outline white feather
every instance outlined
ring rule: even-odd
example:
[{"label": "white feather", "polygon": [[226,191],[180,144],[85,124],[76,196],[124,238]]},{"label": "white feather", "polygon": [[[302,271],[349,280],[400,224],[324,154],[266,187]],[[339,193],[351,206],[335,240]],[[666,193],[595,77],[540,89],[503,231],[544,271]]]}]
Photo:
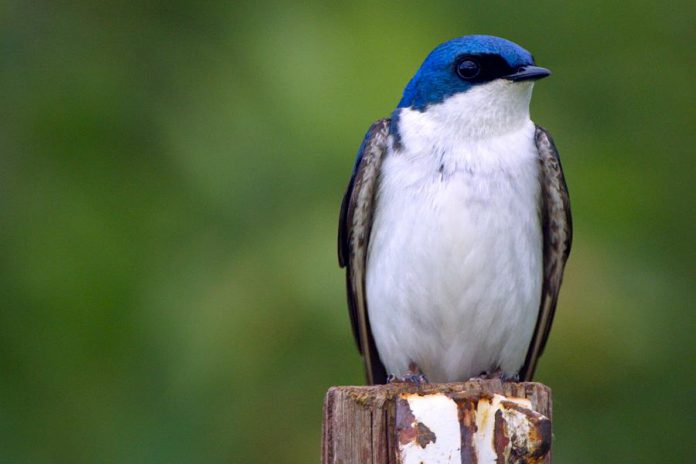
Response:
[{"label": "white feather", "polygon": [[432,382],[465,380],[482,372],[500,369],[508,375],[516,374],[523,363],[533,332],[540,304],[542,279],[542,238],[539,211],[539,163],[534,138],[535,127],[528,117],[532,84],[498,80],[456,95],[423,111],[403,109],[399,118],[400,150],[390,149],[382,165],[374,221],[369,243],[366,280],[367,303],[370,323],[379,354],[388,372],[401,376],[406,375],[411,362],[415,362]]}]

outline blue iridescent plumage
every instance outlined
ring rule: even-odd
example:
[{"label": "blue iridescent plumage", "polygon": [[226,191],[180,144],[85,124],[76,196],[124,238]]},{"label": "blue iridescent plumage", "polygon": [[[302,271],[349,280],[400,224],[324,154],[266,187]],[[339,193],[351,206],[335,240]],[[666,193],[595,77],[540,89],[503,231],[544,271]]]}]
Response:
[{"label": "blue iridescent plumage", "polygon": [[535,64],[532,56],[527,50],[512,42],[498,37],[482,35],[468,35],[444,43],[435,48],[427,57],[417,72],[406,87],[398,107],[411,107],[422,111],[428,105],[442,102],[449,96],[466,90],[475,85],[459,78],[452,71],[452,64],[458,55],[469,54],[484,54],[497,55],[503,58],[512,69]]}]

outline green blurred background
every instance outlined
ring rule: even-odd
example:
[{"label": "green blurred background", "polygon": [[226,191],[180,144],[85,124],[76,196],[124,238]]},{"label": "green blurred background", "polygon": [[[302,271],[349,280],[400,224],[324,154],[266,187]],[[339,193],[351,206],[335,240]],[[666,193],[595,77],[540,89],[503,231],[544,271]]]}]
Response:
[{"label": "green blurred background", "polygon": [[576,236],[554,329],[537,377],[555,390],[555,463],[686,462],[694,457],[695,301],[694,130],[695,10],[693,2],[508,2],[212,2],[160,1],[42,2],[2,1],[0,17],[0,463],[318,463],[322,398],[329,385],[361,383],[363,369],[352,339],[344,299],[344,279],[334,256],[338,207],[358,145],[371,122],[390,113],[407,81],[436,43],[468,33],[490,33],[514,40],[533,52],[539,64],[551,68],[555,76],[536,85],[532,117],[553,132],[561,152],[573,202]]}]

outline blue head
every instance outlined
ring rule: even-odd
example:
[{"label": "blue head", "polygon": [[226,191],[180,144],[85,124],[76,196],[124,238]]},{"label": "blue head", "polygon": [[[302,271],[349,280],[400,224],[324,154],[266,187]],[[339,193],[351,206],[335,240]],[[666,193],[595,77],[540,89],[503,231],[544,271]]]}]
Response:
[{"label": "blue head", "polygon": [[429,55],[406,87],[398,108],[409,107],[423,111],[428,105],[440,103],[452,95],[465,92],[473,87],[499,79],[505,79],[511,81],[522,81],[539,79],[550,74],[548,70],[536,66],[532,55],[526,50],[514,43],[498,37],[481,35],[469,35],[446,42],[435,48]]}]

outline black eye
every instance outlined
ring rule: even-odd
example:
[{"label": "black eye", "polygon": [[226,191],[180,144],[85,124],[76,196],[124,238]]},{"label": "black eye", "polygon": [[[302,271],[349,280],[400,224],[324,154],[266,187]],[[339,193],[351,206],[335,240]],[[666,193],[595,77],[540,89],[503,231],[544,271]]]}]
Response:
[{"label": "black eye", "polygon": [[475,60],[468,58],[462,60],[457,63],[455,69],[458,76],[463,79],[467,80],[472,79],[478,76],[481,70],[479,63]]}]

